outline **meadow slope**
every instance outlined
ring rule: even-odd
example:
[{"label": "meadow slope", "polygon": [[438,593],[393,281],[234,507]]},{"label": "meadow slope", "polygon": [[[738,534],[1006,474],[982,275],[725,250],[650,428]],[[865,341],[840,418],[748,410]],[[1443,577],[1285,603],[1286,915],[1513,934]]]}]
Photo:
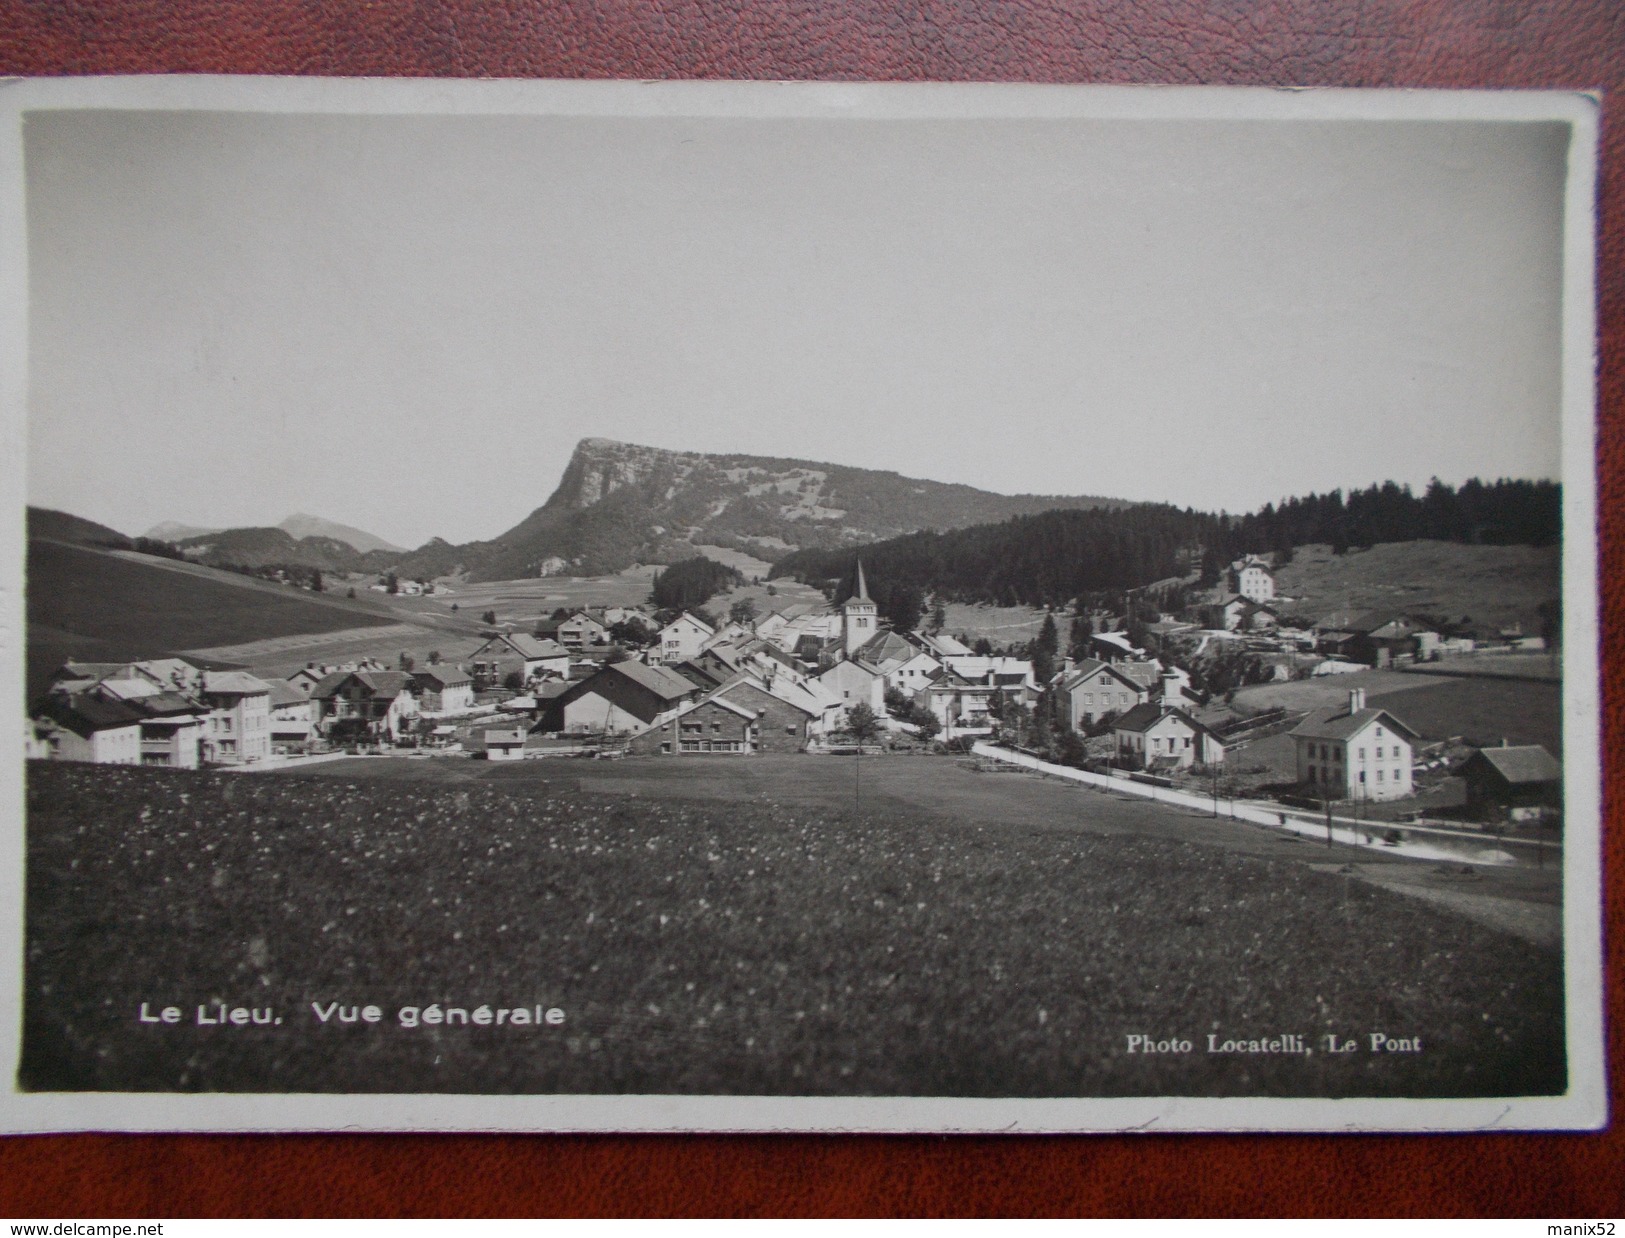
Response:
[{"label": "meadow slope", "polygon": [[[889,797],[852,813],[846,762],[804,757],[841,773],[838,798],[752,796],[727,805],[571,789],[569,769],[503,771],[475,762],[375,762],[425,771],[421,778],[313,777],[36,764],[29,768],[27,959],[22,1084],[33,1089],[673,1093],[998,1096],[1190,1095],[1547,1095],[1565,1087],[1560,957],[1334,871],[1184,842],[1141,827],[1161,810],[1080,794],[1076,813],[1113,815],[1110,831],[924,811]],[[401,1026],[398,1009],[560,1008],[562,1026]],[[1271,1037],[1302,1034],[1314,1055],[1205,1053],[1206,1039]],[[192,1011],[216,1002],[275,1012],[282,1025],[198,1027]],[[1125,1052],[1130,1033],[1189,1037],[1197,1052],[1148,1056]],[[380,1023],[320,1021],[312,1008],[379,1006]],[[1370,1052],[1372,1033],[1421,1038],[1420,1053]],[[185,1012],[175,1026],[139,1022],[141,1002]],[[1334,1055],[1317,1050],[1325,1033],[1360,1038],[1360,1052]]]}]

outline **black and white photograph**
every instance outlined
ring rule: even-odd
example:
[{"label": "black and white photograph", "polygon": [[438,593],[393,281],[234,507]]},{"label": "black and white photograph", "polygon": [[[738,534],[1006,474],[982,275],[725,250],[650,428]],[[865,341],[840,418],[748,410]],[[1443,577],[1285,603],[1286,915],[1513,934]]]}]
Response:
[{"label": "black and white photograph", "polygon": [[0,182],[4,444],[12,490],[3,594],[15,744],[0,835],[4,1129],[1092,1130],[1583,1129],[1603,1124],[1591,274],[1596,102],[1586,95],[961,86],[172,79],[26,82],[9,98]]}]

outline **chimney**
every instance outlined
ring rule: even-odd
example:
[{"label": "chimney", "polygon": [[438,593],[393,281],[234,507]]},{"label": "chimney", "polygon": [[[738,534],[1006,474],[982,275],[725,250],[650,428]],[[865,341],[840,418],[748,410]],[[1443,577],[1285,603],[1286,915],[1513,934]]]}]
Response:
[{"label": "chimney", "polygon": [[1366,694],[1364,688],[1352,688],[1349,693],[1349,711],[1351,715],[1366,709]]}]

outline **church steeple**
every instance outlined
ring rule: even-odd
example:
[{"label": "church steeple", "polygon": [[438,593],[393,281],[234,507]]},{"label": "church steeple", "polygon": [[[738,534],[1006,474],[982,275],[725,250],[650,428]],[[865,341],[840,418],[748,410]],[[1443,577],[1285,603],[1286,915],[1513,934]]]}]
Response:
[{"label": "church steeple", "polygon": [[849,657],[859,648],[873,638],[878,628],[877,607],[868,594],[861,560],[857,560],[856,591],[842,604],[841,611],[842,643],[845,654]]}]

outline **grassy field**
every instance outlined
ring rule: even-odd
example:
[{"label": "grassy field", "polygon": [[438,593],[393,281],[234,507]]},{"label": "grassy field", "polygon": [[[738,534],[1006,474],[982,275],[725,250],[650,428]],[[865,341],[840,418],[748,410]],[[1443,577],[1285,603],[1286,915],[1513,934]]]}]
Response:
[{"label": "grassy field", "polygon": [[1514,744],[1542,744],[1555,756],[1562,755],[1562,690],[1560,682],[1536,682],[1495,677],[1449,677],[1405,672],[1373,670],[1316,679],[1252,686],[1237,691],[1236,706],[1250,712],[1278,706],[1294,710],[1315,710],[1345,705],[1350,688],[1365,687],[1369,706],[1386,708],[1430,742],[1460,736],[1472,746],[1495,745],[1505,738]]},{"label": "grassy field", "polygon": [[[788,758],[490,764],[463,760],[352,762],[308,774],[251,775],[47,764],[29,767],[27,965],[22,1083],[33,1089],[752,1093],[834,1095],[1480,1095],[1553,1093],[1564,1086],[1560,957],[1337,871],[1316,871],[1270,833],[1014,775],[979,774],[947,758]],[[1219,1037],[1420,1036],[1422,1052],[1255,1056],[1203,1053],[1209,1033]],[[559,1007],[561,1027],[400,1026],[398,1008]],[[197,1027],[192,1011],[210,1001],[274,1011],[282,1026]],[[1129,1034],[1190,1037],[1197,1052],[1150,1056],[1125,1052]],[[320,1023],[310,1004],[379,1005],[381,1023]],[[137,1021],[141,1001],[186,1012],[175,1027]],[[857,776],[868,789],[855,816],[850,795]]]},{"label": "grassy field", "polygon": [[1383,609],[1436,614],[1455,620],[1465,615],[1488,627],[1519,621],[1530,634],[1539,634],[1538,605],[1560,596],[1560,547],[1490,546],[1424,541],[1382,544],[1336,557],[1326,545],[1298,546],[1292,562],[1276,570],[1277,592],[1293,601],[1283,604],[1283,613],[1319,618]]},{"label": "grassy field", "polygon": [[31,696],[43,688],[46,675],[70,657],[86,660],[118,660],[158,656],[183,650],[286,635],[330,632],[394,623],[390,616],[352,607],[334,606],[291,589],[216,579],[193,572],[173,570],[85,548],[35,540],[29,544],[27,564],[28,685]]}]

